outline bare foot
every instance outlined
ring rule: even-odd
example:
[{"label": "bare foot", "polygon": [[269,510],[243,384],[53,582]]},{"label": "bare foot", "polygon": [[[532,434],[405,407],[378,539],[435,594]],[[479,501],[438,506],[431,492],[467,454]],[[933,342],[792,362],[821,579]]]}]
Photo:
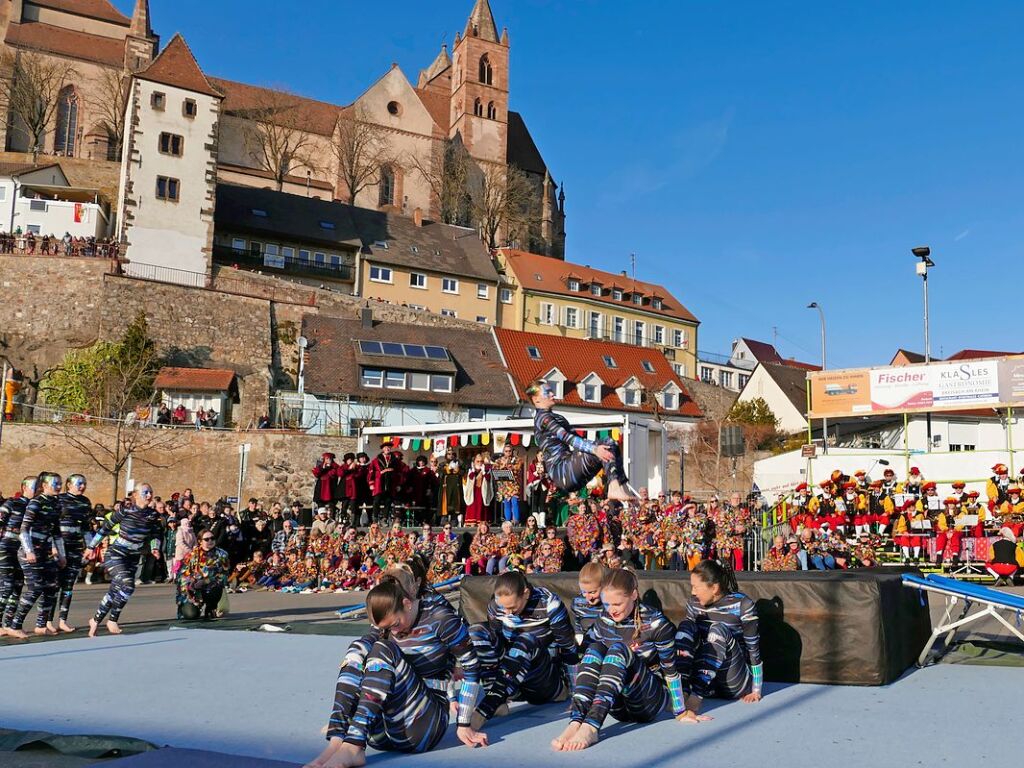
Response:
[{"label": "bare foot", "polygon": [[33,631],[34,635],[42,636],[56,634],[55,628],[52,633],[48,627],[36,627]]},{"label": "bare foot", "polygon": [[7,636],[8,632],[9,631],[7,627],[0,627],[0,637]]},{"label": "bare foot", "polygon": [[551,744],[553,751],[563,751],[565,743],[573,738],[582,724],[572,720],[559,736],[552,740]]},{"label": "bare foot", "polygon": [[598,741],[598,731],[593,726],[583,723],[580,727],[573,738],[565,743],[563,747],[563,751],[580,751],[595,745]]},{"label": "bare foot", "polygon": [[46,629],[49,634],[57,634],[57,627],[52,623],[54,622],[50,621],[46,623]]},{"label": "bare foot", "polygon": [[59,631],[65,633],[72,633],[78,630],[75,626],[70,626],[67,622],[62,620],[59,625]]},{"label": "bare foot", "polygon": [[29,635],[22,630],[12,628],[8,628],[7,632],[7,636],[13,639],[20,640],[25,640],[29,638]]},{"label": "bare foot", "polygon": [[90,618],[89,623],[89,628],[88,637],[95,637],[98,629],[98,623],[94,618]]},{"label": "bare foot", "polygon": [[117,622],[109,619],[106,623],[106,627],[108,632],[115,635],[120,634],[124,631],[120,629],[120,628]]},{"label": "bare foot", "polygon": [[617,481],[613,481],[608,485],[607,499],[610,500],[624,502],[633,500],[635,497],[631,494]]}]

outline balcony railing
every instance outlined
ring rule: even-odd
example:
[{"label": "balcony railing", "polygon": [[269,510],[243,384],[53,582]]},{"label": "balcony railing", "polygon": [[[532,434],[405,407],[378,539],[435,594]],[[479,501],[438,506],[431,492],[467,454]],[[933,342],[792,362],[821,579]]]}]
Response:
[{"label": "balcony railing", "polygon": [[354,269],[352,265],[331,263],[293,257],[277,256],[252,252],[248,250],[219,245],[215,245],[213,251],[214,259],[217,263],[236,265],[241,268],[279,273],[315,276],[330,280],[353,281]]}]

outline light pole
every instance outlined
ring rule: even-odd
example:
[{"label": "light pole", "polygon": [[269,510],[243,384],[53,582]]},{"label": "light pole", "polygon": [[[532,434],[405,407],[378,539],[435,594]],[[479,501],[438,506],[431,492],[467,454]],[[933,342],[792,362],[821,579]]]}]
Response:
[{"label": "light pole", "polygon": [[[826,368],[826,329],[825,318],[822,307],[816,302],[812,302],[806,307],[809,309],[815,309],[819,312],[821,331],[821,368],[823,372]],[[827,418],[822,418],[822,425],[823,437],[822,444],[822,453],[827,455]]]},{"label": "light pole", "polygon": [[[930,257],[930,248],[926,246],[920,246],[912,249],[913,255],[919,259],[916,268],[916,273],[922,277],[923,283],[924,309],[924,342],[925,346],[924,353],[926,364],[930,363],[930,336],[929,313],[928,270],[936,265]],[[932,452],[932,429],[931,410],[926,413],[927,445],[927,451]]]}]

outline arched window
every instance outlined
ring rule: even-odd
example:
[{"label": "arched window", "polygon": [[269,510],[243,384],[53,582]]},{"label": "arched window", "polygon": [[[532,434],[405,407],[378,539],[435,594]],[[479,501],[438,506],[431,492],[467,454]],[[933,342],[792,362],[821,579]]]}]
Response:
[{"label": "arched window", "polygon": [[487,117],[492,120],[497,119],[497,114],[495,105],[493,101],[488,103],[487,110]]},{"label": "arched window", "polygon": [[477,97],[474,102],[474,116],[483,116],[483,106],[482,101]]},{"label": "arched window", "polygon": [[59,155],[74,156],[75,152],[78,127],[78,96],[74,86],[68,85],[61,90],[59,95],[54,146],[55,153]]},{"label": "arched window", "polygon": [[394,169],[390,166],[383,166],[380,171],[379,195],[378,206],[386,206],[394,204],[395,188],[395,176]]},{"label": "arched window", "polygon": [[493,72],[487,53],[480,57],[479,68],[479,81],[484,84],[491,85],[493,80]]}]

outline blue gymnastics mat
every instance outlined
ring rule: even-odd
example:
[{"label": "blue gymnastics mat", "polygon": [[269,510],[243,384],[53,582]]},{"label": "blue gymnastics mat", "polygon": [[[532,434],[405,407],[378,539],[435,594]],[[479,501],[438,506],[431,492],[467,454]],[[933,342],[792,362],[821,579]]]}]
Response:
[{"label": "blue gymnastics mat", "polygon": [[[180,766],[188,768],[299,765],[313,758],[325,745],[321,731],[330,712],[337,667],[351,638],[178,629],[131,636],[66,639],[50,643],[0,646],[0,723],[7,728],[67,734],[113,734],[173,747],[104,763],[118,768]],[[452,728],[435,751],[423,755],[369,754],[369,764],[442,768],[521,768],[526,763],[542,766],[580,766],[591,760],[606,765],[658,767],[682,764],[760,768],[766,765],[808,765],[855,758],[858,764],[909,765],[939,754],[949,764],[995,761],[1011,765],[1018,757],[1015,739],[1007,737],[1005,718],[971,717],[969,733],[927,713],[938,707],[982,707],[986,713],[1016,711],[1024,684],[1024,669],[941,665],[908,673],[892,685],[873,687],[769,684],[760,704],[709,701],[706,710],[715,720],[700,725],[684,726],[667,717],[648,725],[623,725],[610,718],[600,743],[581,755],[550,752],[549,743],[566,725],[566,705],[513,706],[511,715],[489,723],[490,748],[472,751],[458,743]]]}]

